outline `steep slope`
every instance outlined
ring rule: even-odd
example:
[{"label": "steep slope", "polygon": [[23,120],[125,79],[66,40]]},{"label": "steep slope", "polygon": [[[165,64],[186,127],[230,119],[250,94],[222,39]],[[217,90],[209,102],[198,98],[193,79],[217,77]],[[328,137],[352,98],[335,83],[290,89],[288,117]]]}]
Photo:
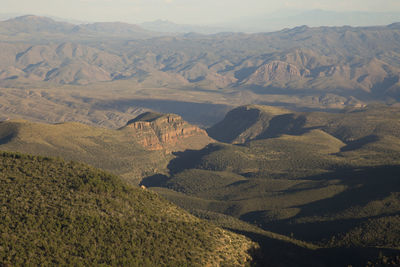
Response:
[{"label": "steep slope", "polygon": [[0,157],[0,200],[2,209],[1,216],[0,262],[4,265],[122,265],[137,266],[218,266],[222,265],[243,266],[251,260],[249,252],[256,245],[242,236],[218,228],[185,212],[149,191],[125,185],[117,177],[81,164],[47,158],[1,152]]},{"label": "steep slope", "polygon": [[139,135],[140,143],[145,147],[151,150],[160,150],[165,149],[168,151],[172,151],[183,150],[188,148],[199,149],[214,141],[207,135],[206,131],[199,128],[184,121],[181,116],[174,114],[162,114],[150,112],[147,112],[128,122],[126,126],[122,129],[126,131],[135,130],[135,133]]},{"label": "steep slope", "polygon": [[213,138],[221,142],[236,143],[242,143],[255,138],[263,132],[265,128],[267,128],[271,119],[276,116],[290,113],[290,111],[281,108],[255,105],[249,105],[236,108],[227,113],[224,119],[207,130],[208,134]]}]

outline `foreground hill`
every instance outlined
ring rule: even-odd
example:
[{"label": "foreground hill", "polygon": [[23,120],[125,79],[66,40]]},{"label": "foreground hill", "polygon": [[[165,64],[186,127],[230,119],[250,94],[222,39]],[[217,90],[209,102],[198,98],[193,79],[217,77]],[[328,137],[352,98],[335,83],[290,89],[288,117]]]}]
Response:
[{"label": "foreground hill", "polygon": [[[115,130],[96,128],[76,123],[67,123],[54,125],[31,123],[24,121],[7,121],[0,123],[0,148],[75,159],[123,174],[123,178],[130,183],[139,183],[158,192],[174,203],[196,215],[209,220],[220,226],[248,236],[261,245],[255,256],[258,262],[275,266],[339,266],[349,264],[360,265],[381,255],[391,255],[398,252],[400,219],[399,171],[400,161],[400,127],[398,120],[400,108],[374,105],[361,109],[350,109],[343,113],[305,112],[301,113],[279,108],[252,105],[238,108],[227,115],[226,119],[214,127],[215,138],[237,143],[213,143],[203,130],[184,122],[178,115],[147,112],[128,122],[125,127]],[[23,172],[29,177],[39,167],[27,165],[30,171],[24,171],[23,167],[11,168],[12,171]],[[223,128],[229,132],[219,136]],[[205,142],[191,144],[193,140]],[[79,176],[85,180],[86,174]],[[7,174],[8,179],[15,177]],[[10,156],[14,159],[21,156]]]},{"label": "foreground hill", "polygon": [[[205,131],[184,121],[181,117],[173,114],[156,114],[157,118],[154,122],[131,122],[125,127],[116,130],[94,127],[72,122],[59,124],[50,124],[34,123],[26,121],[5,121],[0,123],[0,148],[5,150],[59,157],[69,160],[84,162],[120,175],[131,183],[138,183],[142,177],[163,171],[172,156],[170,152],[188,149],[200,149],[214,140],[207,136]],[[144,113],[149,116],[155,113]],[[141,117],[135,119],[139,121]]]},{"label": "foreground hill", "polygon": [[0,223],[1,234],[0,245],[0,261],[2,265],[113,265],[146,266],[243,266],[252,259],[248,253],[255,245],[242,236],[218,228],[185,212],[149,191],[125,185],[116,177],[85,165],[54,159],[2,152],[0,156],[0,200],[2,209]]}]

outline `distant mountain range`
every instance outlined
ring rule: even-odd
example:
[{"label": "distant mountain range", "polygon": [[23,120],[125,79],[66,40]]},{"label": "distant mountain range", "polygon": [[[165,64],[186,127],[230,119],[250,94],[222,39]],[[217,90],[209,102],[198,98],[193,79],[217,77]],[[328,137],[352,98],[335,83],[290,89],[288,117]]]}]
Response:
[{"label": "distant mountain range", "polygon": [[[0,35],[12,36],[18,40],[23,40],[27,37],[31,40],[36,40],[40,38],[56,40],[70,37],[75,38],[87,39],[92,38],[100,38],[106,36],[111,37],[109,36],[131,38],[147,38],[156,36],[161,34],[154,33],[146,30],[136,25],[118,22],[106,22],[76,25],[71,23],[57,21],[51,18],[31,15],[25,15],[0,22]],[[38,34],[44,34],[37,39],[33,36],[23,36],[27,34],[29,35]]]},{"label": "distant mountain range", "polygon": [[[315,94],[319,92],[331,93],[346,98],[339,103],[358,103],[354,99],[365,100],[395,98],[400,96],[400,24],[371,27],[324,27],[312,28],[303,26],[271,33],[246,34],[238,33],[167,35],[144,30],[140,26],[121,23],[98,23],[78,25],[55,21],[45,17],[25,16],[0,22],[0,36],[4,37],[0,45],[0,84],[7,86],[18,83],[41,82],[49,82],[57,84],[85,84],[99,82],[121,80],[130,80],[149,86],[172,86],[180,88],[190,86],[212,90],[223,88],[233,88],[237,90],[250,90],[259,94]],[[326,101],[333,104],[338,100],[328,99]]]},{"label": "distant mountain range", "polygon": [[214,34],[220,32],[235,31],[231,27],[213,26],[189,25],[191,24],[179,24],[166,20],[154,20],[156,21],[145,22],[140,24],[141,27],[147,30],[158,32],[173,33],[188,33],[192,32],[204,34]]},{"label": "distant mountain range", "polygon": [[293,10],[285,10],[279,11],[269,14],[242,18],[227,24],[232,29],[236,29],[236,31],[255,32],[277,31],[286,28],[292,28],[301,25],[306,25],[310,27],[327,26],[342,26],[346,25],[353,26],[363,26],[386,25],[400,20],[400,13],[392,12],[343,12],[323,10],[316,9],[303,11]]},{"label": "distant mountain range", "polygon": [[[353,11],[343,12],[318,9],[303,10],[285,9],[255,16],[238,18],[233,20],[210,25],[206,24],[202,25],[176,23],[172,21],[161,19],[139,23],[137,25],[147,30],[151,31],[169,33],[185,33],[194,32],[204,34],[214,34],[220,32],[268,32],[281,30],[285,28],[292,28],[301,25],[306,25],[310,27],[327,26],[342,26],[346,25],[353,26],[366,26],[387,25],[400,20],[400,13],[396,12],[369,12]],[[42,15],[53,19],[53,20],[71,23],[76,25],[83,24],[90,24],[90,22],[84,22],[81,20],[68,19],[51,16]],[[0,20],[5,20],[24,15],[22,14],[0,14]]]}]

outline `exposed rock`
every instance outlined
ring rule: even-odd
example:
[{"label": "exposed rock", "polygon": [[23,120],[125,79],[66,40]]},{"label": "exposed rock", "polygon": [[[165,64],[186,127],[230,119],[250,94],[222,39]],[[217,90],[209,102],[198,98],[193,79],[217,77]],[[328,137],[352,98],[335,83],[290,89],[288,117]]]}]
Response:
[{"label": "exposed rock", "polygon": [[267,83],[276,81],[277,82],[282,82],[300,79],[309,75],[310,75],[310,71],[306,69],[300,69],[296,66],[292,64],[286,62],[280,61],[275,60],[261,66],[249,77],[246,83],[252,84],[263,85]]},{"label": "exposed rock", "polygon": [[147,112],[140,115],[136,118],[128,122],[124,128],[126,129],[133,130],[136,138],[146,149],[153,150],[160,150],[164,149],[167,151],[176,151],[188,149],[199,149],[214,141],[214,140],[207,135],[206,131],[194,125],[192,125],[183,120],[179,115],[173,114],[163,114],[151,112]]}]

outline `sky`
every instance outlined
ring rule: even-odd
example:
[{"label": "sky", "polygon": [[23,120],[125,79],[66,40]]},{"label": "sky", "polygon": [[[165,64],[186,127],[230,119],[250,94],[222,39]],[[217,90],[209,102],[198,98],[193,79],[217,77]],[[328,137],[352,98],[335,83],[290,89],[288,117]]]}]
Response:
[{"label": "sky", "polygon": [[185,24],[214,25],[236,20],[241,18],[271,14],[288,10],[304,10],[319,9],[333,11],[391,12],[400,12],[400,0],[0,0],[0,13],[44,15],[76,20],[84,22],[117,21],[132,23],[138,23],[160,19],[173,21],[173,22]]}]

